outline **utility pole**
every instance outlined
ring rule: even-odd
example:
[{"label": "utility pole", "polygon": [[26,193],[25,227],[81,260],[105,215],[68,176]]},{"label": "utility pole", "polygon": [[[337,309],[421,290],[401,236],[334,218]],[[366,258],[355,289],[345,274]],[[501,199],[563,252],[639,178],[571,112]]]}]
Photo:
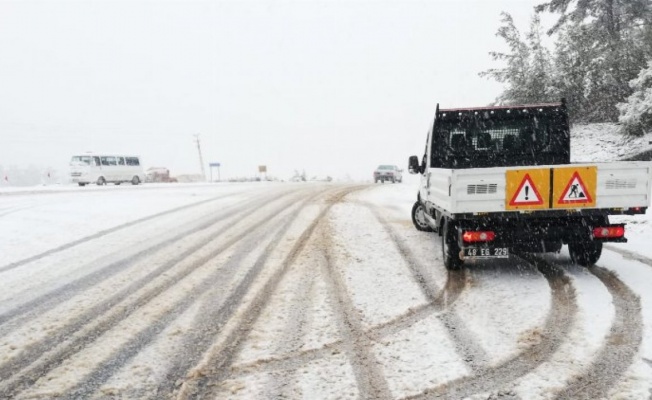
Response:
[{"label": "utility pole", "polygon": [[196,134],[194,135],[197,146],[201,171],[204,181],[206,180],[205,169],[204,165],[203,160],[200,143],[200,139],[199,138],[200,134]]}]

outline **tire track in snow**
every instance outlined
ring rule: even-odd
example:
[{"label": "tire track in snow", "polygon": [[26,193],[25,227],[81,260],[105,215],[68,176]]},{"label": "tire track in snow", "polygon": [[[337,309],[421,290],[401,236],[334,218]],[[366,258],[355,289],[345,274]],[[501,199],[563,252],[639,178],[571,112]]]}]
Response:
[{"label": "tire track in snow", "polygon": [[[238,250],[225,265],[213,272],[201,285],[186,296],[152,324],[132,338],[112,355],[110,359],[105,360],[64,395],[64,399],[86,398],[95,392],[122,367],[151,342],[167,327],[200,298],[204,297],[203,304],[197,314],[200,320],[195,323],[196,328],[191,331],[191,338],[185,341],[183,347],[189,352],[179,356],[177,361],[170,367],[167,375],[156,391],[152,394],[153,398],[159,398],[173,392],[178,382],[211,344],[219,330],[235,312],[239,303],[248,291],[254,280],[261,270],[270,254],[279,244],[284,234],[299,214],[305,202],[299,202],[298,207],[286,216],[281,211],[292,207],[286,204],[268,213],[270,217],[265,225],[270,225],[270,229],[264,229],[253,236],[250,231],[232,241],[233,245],[244,239]],[[274,239],[266,247],[253,266],[231,294],[225,294],[220,286],[214,284],[219,280],[228,281],[233,277],[244,258],[252,252],[268,235],[274,235]],[[280,228],[275,227],[276,217],[282,220]],[[264,224],[251,224],[256,228]],[[219,307],[214,306],[222,301]]]},{"label": "tire track in snow", "polygon": [[617,253],[624,257],[625,259],[629,259],[637,261],[652,267],[652,258],[650,258],[632,251],[627,250],[610,245],[605,245],[605,248],[609,250]]},{"label": "tire track in snow", "polygon": [[[172,393],[177,386],[177,383],[181,382],[191,369],[197,365],[213,344],[222,327],[229,321],[238,310],[242,303],[244,298],[250,291],[257,278],[275,249],[279,247],[281,241],[291,226],[296,220],[303,209],[323,193],[318,193],[299,202],[296,210],[288,217],[279,230],[273,234],[274,238],[266,247],[256,261],[254,265],[237,287],[226,299],[220,303],[221,298],[225,296],[219,290],[208,294],[197,314],[200,319],[196,321],[195,326],[201,326],[201,329],[194,329],[190,336],[184,341],[183,347],[191,350],[190,354],[186,354],[182,357],[169,368],[166,377],[158,386],[157,393]],[[265,237],[261,237],[251,243],[259,244]],[[235,269],[240,264],[236,262],[231,267]],[[223,273],[219,276],[223,279]]]},{"label": "tire track in snow", "polygon": [[360,398],[369,399],[391,399],[392,395],[379,363],[372,350],[373,339],[367,335],[363,328],[362,319],[349,294],[342,276],[336,269],[332,252],[334,245],[330,239],[332,236],[330,224],[323,225],[320,233],[322,252],[324,260],[321,264],[322,272],[332,295],[335,299],[334,304],[335,316],[343,342],[343,348],[347,354],[357,382]]},{"label": "tire track in snow", "polygon": [[[100,268],[87,275],[28,301],[7,312],[0,314],[0,335],[6,335],[18,326],[22,325],[72,298],[79,293],[89,288],[99,284],[103,281],[125,270],[156,252],[163,249],[188,236],[210,228],[216,224],[232,219],[236,220],[239,214],[245,213],[257,201],[251,200],[246,203],[226,208],[222,212],[211,218],[204,221],[199,225],[175,235],[152,246]],[[182,254],[190,254],[210,241],[210,237]],[[182,257],[175,257],[174,260],[182,260]],[[11,321],[13,326],[6,326]],[[174,263],[168,263],[170,268]]]},{"label": "tire track in snow", "polygon": [[[310,319],[307,311],[312,305],[312,299],[314,294],[317,275],[317,270],[311,266],[307,266],[300,272],[300,276],[295,284],[294,291],[296,293],[291,300],[293,306],[286,318],[287,322],[280,336],[282,340],[276,344],[274,354],[285,354],[299,351],[303,343],[302,340],[309,330],[310,324]],[[291,390],[293,386],[291,380],[294,374],[277,373],[272,373],[273,381],[263,392],[271,399],[288,398]]]},{"label": "tire track in snow", "polygon": [[528,254],[520,254],[519,257],[536,267],[547,280],[552,292],[552,303],[550,307],[550,311],[542,328],[542,338],[540,342],[495,367],[484,367],[470,376],[457,379],[436,387],[427,389],[421,394],[406,397],[406,399],[414,399],[451,398],[464,398],[474,395],[505,389],[510,383],[532,371],[551,357],[557,350],[568,336],[575,320],[578,308],[575,298],[575,292],[570,280],[565,274],[562,269],[539,258]]},{"label": "tire track in snow", "polygon": [[[457,314],[450,306],[455,302],[464,289],[467,276],[466,269],[459,271],[448,271],[448,278],[443,291],[428,273],[429,268],[420,261],[414,254],[403,238],[399,234],[383,216],[377,207],[367,203],[362,203],[370,209],[377,220],[388,234],[398,251],[406,262],[413,277],[420,287],[423,294],[433,306],[429,311],[442,313],[439,318],[446,329],[449,337],[454,344],[457,353],[469,368],[474,372],[482,371],[489,361],[489,357],[471,331]],[[402,324],[395,324],[389,325],[395,329],[402,330],[428,316],[427,313],[415,313],[413,321],[407,320]]]},{"label": "tire track in snow", "polygon": [[296,241],[276,272],[268,279],[259,293],[246,307],[239,318],[239,322],[227,333],[218,344],[209,350],[204,359],[194,369],[190,370],[186,381],[182,385],[178,396],[183,399],[201,399],[210,397],[213,391],[228,375],[232,362],[252,330],[264,307],[282,279],[299,255],[303,251],[316,228],[334,204],[341,200],[344,196],[353,191],[363,189],[364,187],[351,187],[341,191],[328,200],[324,208]]},{"label": "tire track in snow", "polygon": [[[371,208],[376,217],[390,236],[409,267],[426,298],[430,300],[429,304],[411,309],[387,322],[372,327],[365,331],[366,335],[378,341],[411,327],[417,322],[435,313],[441,312],[454,303],[465,288],[466,276],[466,271],[449,271],[447,280],[443,291],[427,272],[429,267],[420,262],[394,228],[377,214],[372,205],[362,202],[352,201]],[[293,371],[312,361],[343,351],[343,342],[339,340],[315,349],[290,352],[283,356],[257,360],[253,362],[236,366],[231,376],[245,375],[260,372],[274,372],[278,371],[289,372]],[[449,322],[448,327],[452,330],[459,326],[444,319]],[[482,358],[483,350],[476,350],[475,354],[482,354],[477,358]]]},{"label": "tire track in snow", "polygon": [[612,272],[602,267],[593,266],[588,268],[589,272],[596,276],[606,287],[612,296],[615,312],[614,321],[604,344],[587,370],[581,375],[576,377],[561,391],[556,395],[555,399],[595,399],[604,397],[633,363],[643,340],[643,319],[641,311],[641,305],[639,297]]},{"label": "tire track in snow", "polygon": [[175,208],[135,220],[110,228],[100,231],[96,233],[76,240],[38,254],[0,267],[0,273],[14,269],[24,265],[51,255],[68,249],[81,244],[101,237],[114,232],[173,213],[185,210],[215,201],[241,194],[241,192],[218,196]]},{"label": "tire track in snow", "polygon": [[[156,278],[185,260],[198,250],[216,239],[216,237],[210,237],[199,242],[138,280],[82,313],[42,341],[30,346],[19,356],[0,366],[0,396],[14,393],[32,384],[39,378],[55,368],[65,360],[84,348],[130,315],[143,305],[170,288],[205,263],[231,247],[250,234],[248,228],[241,233],[232,237],[205,256],[191,264],[175,275],[141,294],[134,299],[124,304],[120,303],[149,284]],[[227,212],[215,219],[220,221],[227,218],[238,221],[241,214],[248,212],[250,205],[246,203],[238,207],[239,213]],[[263,227],[268,223],[266,215],[250,223],[251,229]],[[270,214],[275,215],[292,203],[293,197],[273,209]],[[222,232],[225,233],[237,226],[237,222]],[[276,199],[282,199],[287,196],[283,196]],[[208,221],[213,224],[214,220]]]},{"label": "tire track in snow", "polygon": [[[2,217],[18,212],[37,207],[37,205],[29,205],[25,206],[11,207],[0,210],[0,217]],[[0,268],[0,272],[2,272],[2,268]]]},{"label": "tire track in snow", "polygon": [[[340,354],[343,350],[343,340],[338,340],[319,347],[306,350],[291,352],[282,356],[277,356],[258,360],[234,366],[233,371],[230,377],[245,375],[262,372],[291,371],[295,370],[310,362],[326,357],[333,354]],[[376,341],[380,341],[386,337],[400,332],[412,326],[417,322],[441,310],[437,310],[433,304],[426,304],[421,306],[410,309],[404,313],[388,321],[365,330],[366,335]],[[453,286],[461,286],[459,277],[447,281],[446,290],[450,292],[461,290]],[[460,271],[454,271],[454,274],[464,274]]]}]

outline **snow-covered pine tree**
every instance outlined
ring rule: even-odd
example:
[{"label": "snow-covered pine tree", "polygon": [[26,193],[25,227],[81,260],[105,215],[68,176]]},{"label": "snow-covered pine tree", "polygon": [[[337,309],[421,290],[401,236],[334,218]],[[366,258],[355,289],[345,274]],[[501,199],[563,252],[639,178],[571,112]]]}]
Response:
[{"label": "snow-covered pine tree", "polygon": [[630,82],[630,86],[634,92],[628,97],[627,102],[618,104],[618,108],[620,112],[619,122],[622,124],[622,129],[623,133],[635,136],[641,136],[648,131],[652,131],[652,60],[650,60],[646,68],[642,70],[637,77]]},{"label": "snow-covered pine tree", "polygon": [[541,28],[539,16],[535,15],[532,20],[530,30],[523,39],[510,14],[503,12],[501,21],[502,25],[498,30],[496,35],[504,40],[509,48],[509,52],[490,52],[491,57],[496,61],[504,61],[504,67],[491,69],[481,72],[479,76],[491,78],[506,85],[505,91],[496,99],[498,104],[524,104],[550,101],[554,98],[551,74],[552,69],[551,56],[546,48],[541,44]]},{"label": "snow-covered pine tree", "polygon": [[583,121],[616,121],[619,113],[616,104],[625,100],[632,92],[629,83],[645,65],[645,61],[652,48],[644,39],[644,35],[652,35],[649,31],[652,23],[652,2],[648,0],[552,0],[536,7],[537,12],[559,13],[560,17],[548,34],[559,33],[556,55],[557,83],[560,93],[570,99],[570,107],[576,107],[573,119]]}]

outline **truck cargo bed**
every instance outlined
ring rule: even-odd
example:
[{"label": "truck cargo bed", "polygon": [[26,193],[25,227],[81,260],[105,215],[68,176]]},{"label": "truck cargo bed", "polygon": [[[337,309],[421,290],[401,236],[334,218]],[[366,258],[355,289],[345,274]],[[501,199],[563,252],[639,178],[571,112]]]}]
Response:
[{"label": "truck cargo bed", "polygon": [[[428,197],[439,210],[447,215],[515,212],[528,214],[555,211],[588,212],[592,210],[601,210],[612,214],[623,213],[639,208],[647,208],[650,204],[650,188],[649,183],[652,179],[652,162],[612,162],[604,163],[557,165],[550,165],[531,167],[507,167],[452,169],[432,169],[428,175]],[[590,178],[583,171],[595,171],[595,178]],[[585,191],[587,196],[583,199],[567,198],[571,196],[584,195]],[[580,171],[577,179],[573,174],[574,170]],[[531,196],[526,201],[524,196],[526,192]],[[573,193],[572,185],[578,186]]]}]

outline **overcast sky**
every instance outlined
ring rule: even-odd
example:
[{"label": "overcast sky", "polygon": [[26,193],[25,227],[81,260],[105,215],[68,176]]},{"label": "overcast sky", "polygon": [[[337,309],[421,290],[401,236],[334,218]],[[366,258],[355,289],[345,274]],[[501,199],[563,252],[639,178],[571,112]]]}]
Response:
[{"label": "overcast sky", "polygon": [[424,1],[268,1],[264,2],[170,1],[19,1],[0,1],[0,165],[65,168],[71,155],[88,151],[140,154],[146,166],[167,166],[174,174],[199,172],[200,167],[193,135],[199,133],[205,162],[222,162],[222,177],[255,176],[258,165],[268,165],[269,174],[286,179],[297,169],[312,175],[369,179],[374,168],[381,163],[406,166],[408,155],[422,153],[426,133],[438,101],[443,107],[484,105],[495,99],[502,87],[477,75],[481,71],[495,65],[487,53],[505,46],[496,36],[502,10],[512,14],[521,30],[527,30],[536,0]]}]

